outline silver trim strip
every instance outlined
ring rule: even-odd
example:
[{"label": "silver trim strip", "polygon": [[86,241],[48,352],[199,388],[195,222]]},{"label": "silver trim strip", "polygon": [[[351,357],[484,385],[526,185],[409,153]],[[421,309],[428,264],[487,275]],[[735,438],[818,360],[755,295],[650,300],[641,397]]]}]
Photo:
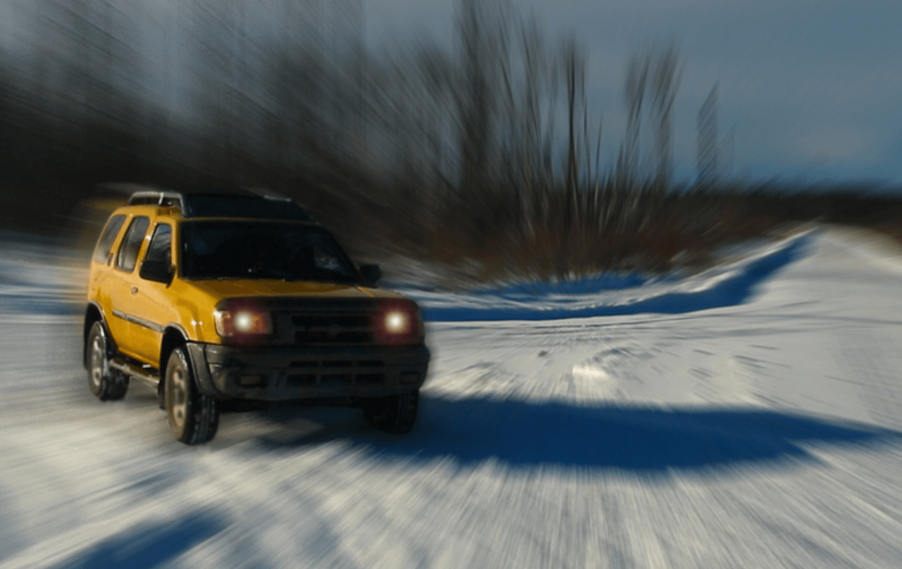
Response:
[{"label": "silver trim strip", "polygon": [[113,313],[114,316],[149,329],[160,334],[165,330],[164,326],[152,322],[129,314],[124,313],[114,308]]}]

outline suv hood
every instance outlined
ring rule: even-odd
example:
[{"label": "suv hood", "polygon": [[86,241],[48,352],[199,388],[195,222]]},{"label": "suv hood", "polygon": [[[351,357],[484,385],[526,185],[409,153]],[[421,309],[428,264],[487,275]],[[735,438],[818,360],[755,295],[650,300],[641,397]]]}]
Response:
[{"label": "suv hood", "polygon": [[202,281],[189,281],[187,284],[220,299],[239,296],[282,297],[329,297],[352,298],[401,298],[398,294],[383,290],[354,285],[301,281],[263,280],[206,280]]}]

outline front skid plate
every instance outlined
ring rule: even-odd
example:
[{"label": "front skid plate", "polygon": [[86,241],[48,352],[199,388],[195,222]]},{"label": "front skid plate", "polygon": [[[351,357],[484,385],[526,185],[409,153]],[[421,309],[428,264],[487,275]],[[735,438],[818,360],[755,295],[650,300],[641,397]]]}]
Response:
[{"label": "front skid plate", "polygon": [[189,343],[188,348],[200,390],[204,393],[220,397],[262,401],[288,401],[315,398],[338,398],[379,397],[415,391],[425,382],[429,359],[429,351],[425,346],[385,347],[375,346],[353,347],[265,347],[247,349],[211,344]]}]

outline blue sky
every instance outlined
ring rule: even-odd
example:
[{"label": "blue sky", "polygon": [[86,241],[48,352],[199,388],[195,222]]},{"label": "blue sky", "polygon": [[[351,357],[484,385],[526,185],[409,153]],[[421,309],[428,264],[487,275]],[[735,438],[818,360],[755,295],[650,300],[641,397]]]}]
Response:
[{"label": "blue sky", "polygon": [[[624,68],[630,54],[657,42],[676,41],[681,50],[684,70],[675,113],[677,175],[686,179],[694,174],[696,113],[715,82],[719,82],[720,134],[734,127],[733,175],[756,181],[775,177],[813,181],[875,180],[902,185],[902,0],[524,0],[515,3],[523,14],[534,13],[552,38],[571,29],[583,43],[589,56],[590,101],[604,120],[604,144],[611,156],[624,132],[625,118],[622,91]],[[414,33],[430,35],[451,43],[455,0],[365,0],[368,42],[375,47]]]},{"label": "blue sky", "polygon": [[[655,43],[677,42],[682,53],[683,75],[675,111],[675,151],[677,178],[687,180],[694,176],[697,112],[713,85],[719,83],[720,135],[735,128],[732,175],[740,179],[765,180],[776,177],[812,181],[847,181],[869,179],[902,186],[902,0],[511,0],[523,15],[535,14],[552,40],[570,30],[584,43],[588,57],[589,98],[594,120],[604,120],[604,156],[614,156],[626,126],[622,96],[624,69],[630,55]],[[367,40],[378,54],[382,46],[419,33],[452,45],[456,0],[360,0],[364,4]],[[11,6],[28,6],[28,0],[9,0],[9,4],[0,3],[0,42],[17,54],[17,48],[31,45],[35,37],[12,18]],[[172,7],[177,0],[147,0],[148,6]],[[160,41],[147,41],[147,45],[159,47]]]}]

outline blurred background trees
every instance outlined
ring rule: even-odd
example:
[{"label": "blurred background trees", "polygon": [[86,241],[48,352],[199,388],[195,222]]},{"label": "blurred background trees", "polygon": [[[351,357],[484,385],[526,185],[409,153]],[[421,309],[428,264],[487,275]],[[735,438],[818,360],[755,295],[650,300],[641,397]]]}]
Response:
[{"label": "blurred background trees", "polygon": [[19,54],[5,53],[0,61],[1,183],[7,214],[2,224],[43,229],[59,224],[44,212],[62,215],[99,184],[109,182],[225,184],[269,187],[297,198],[330,222],[358,228],[363,220],[373,233],[420,244],[439,228],[456,232],[461,241],[475,245],[508,224],[529,233],[533,224],[555,214],[552,193],[560,186],[569,197],[561,202],[567,225],[575,212],[577,187],[585,182],[589,151],[586,131],[585,60],[574,37],[552,49],[535,20],[523,19],[506,0],[459,0],[454,45],[445,46],[426,40],[375,56],[365,51],[361,0],[262,0],[253,4],[232,0],[190,0],[153,3],[137,0],[40,0],[14,4],[18,20],[26,23]]},{"label": "blurred background trees", "polygon": [[43,233],[71,227],[74,207],[109,182],[267,187],[301,201],[358,253],[387,256],[396,253],[467,268],[474,279],[506,274],[561,276],[602,269],[659,269],[700,259],[713,243],[762,232],[776,223],[755,200],[716,193],[728,143],[718,140],[716,86],[698,114],[698,184],[691,194],[673,186],[673,110],[683,67],[677,44],[657,45],[637,53],[628,63],[623,88],[627,125],[616,161],[603,158],[601,112],[591,108],[586,93],[588,56],[576,37],[548,38],[536,20],[517,11],[509,0],[458,0],[454,37],[450,45],[418,37],[372,54],[365,47],[362,0],[165,0],[18,0],[9,7],[23,25],[18,37],[1,45],[0,70],[0,226]]}]

